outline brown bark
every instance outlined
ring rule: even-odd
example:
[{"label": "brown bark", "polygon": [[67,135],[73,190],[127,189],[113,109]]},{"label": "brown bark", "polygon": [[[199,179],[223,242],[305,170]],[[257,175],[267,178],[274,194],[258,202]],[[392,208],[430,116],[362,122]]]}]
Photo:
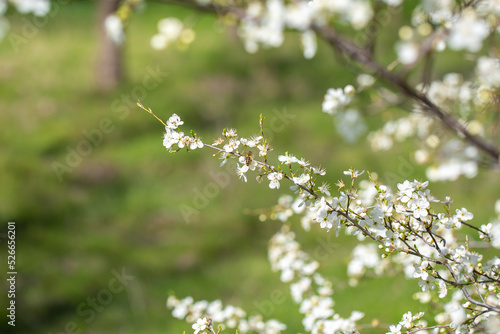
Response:
[{"label": "brown bark", "polygon": [[122,47],[113,42],[108,36],[105,29],[104,22],[107,16],[115,12],[119,5],[120,0],[99,0],[97,3],[98,38],[98,43],[99,41],[96,69],[96,85],[98,90],[102,92],[106,92],[111,90],[116,87],[123,77],[122,60]]}]

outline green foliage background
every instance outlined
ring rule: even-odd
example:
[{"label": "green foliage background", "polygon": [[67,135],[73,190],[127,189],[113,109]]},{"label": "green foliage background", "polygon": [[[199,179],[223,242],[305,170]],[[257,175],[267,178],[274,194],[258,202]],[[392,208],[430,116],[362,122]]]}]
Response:
[{"label": "green foliage background", "polygon": [[[17,222],[17,306],[16,331],[28,333],[180,333],[190,330],[190,324],[174,319],[164,305],[169,293],[208,300],[221,299],[224,303],[243,307],[251,314],[267,309],[266,318],[275,318],[288,324],[287,334],[303,331],[299,314],[278,274],[271,272],[267,259],[266,242],[281,226],[275,222],[261,222],[247,211],[272,206],[281,194],[289,193],[285,182],[279,191],[273,191],[251,178],[246,185],[232,175],[229,183],[186,223],[180,209],[181,205],[192,206],[198,190],[203,193],[212,180],[210,173],[220,173],[218,160],[207,150],[171,155],[162,146],[162,125],[135,106],[120,101],[141,84],[149,66],[170,74],[141,101],[164,120],[175,112],[185,121],[184,130],[194,129],[209,142],[223,127],[235,127],[243,137],[256,133],[261,112],[269,120],[284,110],[293,117],[282,131],[274,133],[272,158],[287,151],[327,168],[330,182],[335,183],[347,168],[368,169],[395,183],[403,178],[424,179],[425,173],[409,157],[410,142],[386,153],[372,153],[363,139],[356,145],[346,145],[335,132],[332,119],[321,111],[321,103],[326,89],[352,83],[356,75],[351,64],[339,61],[327,46],[321,45],[314,60],[303,60],[298,38],[291,33],[282,49],[262,50],[256,55],[247,55],[233,30],[219,28],[212,16],[170,6],[152,4],[134,17],[129,27],[125,49],[127,80],[109,96],[95,93],[94,69],[97,46],[93,3],[77,2],[65,6],[15,52],[8,35],[0,46],[0,221],[4,234],[8,220]],[[357,289],[346,286],[346,264],[355,239],[342,236],[338,239],[316,229],[309,233],[301,233],[299,239],[311,254],[330,254],[322,263],[321,273],[334,282],[336,310],[347,317],[353,309],[365,312],[367,324],[375,317],[383,324],[398,322],[402,312],[426,310],[411,299],[417,285],[396,274],[387,280],[365,279]],[[465,206],[475,214],[477,225],[487,222],[493,214],[493,205],[498,196],[498,176],[485,170],[477,179],[430,185],[438,196],[453,195],[457,207]],[[156,31],[157,20],[169,16],[176,16],[191,23],[197,35],[196,42],[183,52],[174,47],[160,52],[150,49],[149,40]],[[60,183],[53,169],[53,162],[64,163],[70,147],[74,149],[86,139],[82,132],[95,130],[105,118],[111,119],[113,129]],[[75,310],[82,304],[89,311],[88,300],[107,288],[114,271],[123,269],[136,278],[90,319]],[[10,13],[12,33],[22,34],[26,18]],[[371,129],[384,120],[404,113],[389,110],[377,118],[369,118]],[[6,324],[6,308],[1,307],[2,330],[12,331]],[[405,175],[400,160],[411,165],[411,175]],[[391,42],[393,31],[387,29],[383,39]],[[6,293],[1,293],[1,305],[6,305]],[[297,221],[293,221],[293,228],[300,231]],[[2,239],[2,255],[7,247]],[[388,47],[387,58],[394,56]],[[328,247],[318,250],[318,243]]]}]

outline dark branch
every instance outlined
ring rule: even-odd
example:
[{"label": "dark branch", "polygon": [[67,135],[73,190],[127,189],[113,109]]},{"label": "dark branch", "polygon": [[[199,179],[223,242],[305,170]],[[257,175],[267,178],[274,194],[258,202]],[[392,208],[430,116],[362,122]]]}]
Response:
[{"label": "dark branch", "polygon": [[484,140],[484,138],[471,134],[456,118],[442,110],[437,106],[424,94],[416,91],[414,88],[410,87],[404,78],[389,71],[374,60],[371,54],[367,50],[356,45],[338,34],[331,28],[327,26],[313,26],[313,29],[335,49],[368,69],[375,72],[407,96],[417,101],[424,107],[424,111],[436,117],[452,130],[462,135],[472,144],[487,154],[493,159],[495,164],[499,162],[500,152],[496,147]]}]

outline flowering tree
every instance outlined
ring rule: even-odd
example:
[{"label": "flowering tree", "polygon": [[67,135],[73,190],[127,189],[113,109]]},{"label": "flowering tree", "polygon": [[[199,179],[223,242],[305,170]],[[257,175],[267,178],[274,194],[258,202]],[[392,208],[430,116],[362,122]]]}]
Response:
[{"label": "flowering tree", "polygon": [[[283,42],[285,30],[295,30],[300,34],[305,58],[314,58],[318,39],[322,39],[337,52],[360,68],[357,84],[327,90],[322,106],[323,111],[335,117],[340,131],[349,142],[365,132],[360,95],[371,91],[373,111],[399,106],[410,111],[408,116],[387,122],[381,129],[367,134],[373,150],[386,150],[395,143],[413,136],[419,144],[413,155],[418,163],[432,163],[427,170],[429,180],[455,180],[460,176],[475,177],[479,164],[495,169],[499,166],[497,101],[500,82],[500,64],[494,42],[499,25],[500,4],[495,1],[423,1],[403,8],[401,1],[293,1],[269,0],[265,2],[252,1],[247,3],[199,1],[179,1],[196,9],[216,12],[224,22],[237,22],[239,34],[247,51],[254,54],[261,47],[279,47]],[[248,173],[255,173],[258,181],[269,182],[269,189],[278,189],[283,182],[289,182],[292,195],[282,197],[269,213],[284,222],[283,228],[269,242],[269,257],[273,270],[281,272],[281,280],[290,284],[291,293],[303,316],[304,330],[313,333],[357,333],[356,325],[364,315],[354,310],[349,318],[343,318],[333,310],[332,284],[316,271],[319,264],[302,251],[287,223],[291,215],[299,215],[305,231],[314,223],[330,233],[344,231],[361,240],[372,240],[355,247],[348,271],[352,285],[370,268],[381,276],[389,266],[401,268],[409,278],[415,278],[422,291],[417,297],[425,304],[435,298],[444,299],[430,321],[423,313],[405,313],[400,322],[387,328],[389,333],[428,331],[466,333],[478,332],[491,333],[498,331],[500,307],[499,280],[499,257],[487,258],[471,249],[470,242],[475,234],[486,247],[500,248],[500,225],[498,221],[478,227],[472,224],[473,214],[465,208],[453,209],[451,198],[437,199],[431,194],[428,181],[423,182],[407,180],[398,184],[381,184],[375,176],[352,169],[344,172],[349,180],[336,182],[338,192],[332,194],[325,170],[289,153],[279,154],[276,162],[267,157],[272,148],[264,133],[262,115],[257,135],[242,138],[235,129],[224,129],[219,138],[212,143],[205,142],[192,130],[188,136],[178,128],[184,123],[175,113],[165,122],[158,118],[165,127],[164,146],[171,152],[204,148],[214,150],[224,163],[236,158],[236,173],[246,183]],[[194,333],[216,332],[218,324],[242,332],[279,333],[287,327],[275,320],[264,321],[260,316],[248,318],[242,309],[232,306],[223,307],[221,302],[194,301],[190,296],[180,300],[171,295],[167,303],[174,316],[193,323]],[[396,58],[387,64],[378,60],[377,31],[396,16],[404,16],[411,11],[409,24],[400,26],[395,44]],[[195,33],[184,27],[181,21],[171,18],[162,20],[158,26],[159,32],[150,40],[154,49],[163,49],[173,42],[190,43]],[[446,73],[437,78],[432,64],[446,49],[466,53],[471,58],[472,70],[468,78],[456,73]],[[123,33],[118,23],[110,32],[118,41]],[[138,2],[125,2],[123,6],[133,8]],[[124,17],[116,16],[113,20],[123,22]],[[154,115],[152,111],[139,103],[141,108]]]},{"label": "flowering tree", "polygon": [[[424,0],[404,3],[400,0],[382,0],[247,1],[173,0],[160,2],[181,4],[197,10],[215,13],[224,24],[236,25],[246,50],[253,54],[261,47],[278,47],[282,45],[286,30],[297,31],[302,43],[304,57],[314,61],[318,40],[322,40],[359,71],[358,81],[344,87],[329,89],[325,94],[321,110],[335,118],[338,129],[347,141],[354,141],[366,133],[365,114],[393,109],[408,110],[407,116],[388,121],[379,129],[366,134],[372,150],[387,150],[396,143],[413,137],[416,144],[413,155],[416,162],[427,165],[427,178],[431,181],[476,177],[480,167],[499,170],[499,116],[500,61],[496,44],[500,27],[500,2],[493,0],[474,1]],[[284,226],[269,242],[269,260],[274,271],[279,271],[281,280],[289,284],[293,300],[299,305],[304,331],[312,333],[358,333],[363,314],[355,310],[345,319],[334,310],[332,283],[317,272],[319,263],[302,250],[290,228],[290,217],[298,215],[304,232],[316,224],[327,233],[345,232],[361,242],[354,249],[348,268],[350,283],[354,285],[368,271],[382,276],[390,268],[399,268],[421,288],[417,298],[423,303],[434,303],[433,314],[405,312],[399,323],[385,328],[387,333],[497,333],[500,326],[500,258],[477,253],[478,248],[500,248],[500,204],[497,210],[499,217],[487,224],[474,223],[473,214],[465,208],[453,208],[451,198],[435,198],[428,181],[407,180],[397,184],[383,184],[376,174],[352,169],[345,171],[343,176],[327,176],[325,169],[313,166],[306,159],[282,152],[275,161],[269,153],[272,149],[264,130],[265,116],[261,116],[255,135],[250,137],[240,136],[236,129],[223,129],[215,142],[205,142],[191,129],[189,136],[180,129],[184,123],[176,113],[164,121],[139,101],[138,106],[156,117],[165,127],[163,144],[169,152],[209,149],[225,163],[235,161],[235,173],[245,182],[251,173],[273,190],[288,182],[291,191],[269,210],[267,217],[276,217]],[[233,332],[281,333],[286,330],[286,324],[256,316],[249,317],[242,309],[218,301],[210,302],[172,296],[166,301],[174,316],[191,322],[194,333]],[[164,49],[173,43],[190,44],[196,33],[177,19],[167,18],[158,23],[158,33],[150,38],[153,49]],[[125,40],[124,28],[141,0],[125,0],[116,13],[105,20],[111,38],[118,43]],[[433,64],[452,53],[461,54],[466,61],[464,74],[440,72]],[[393,37],[394,59],[389,59],[386,42],[379,39],[379,30],[402,21]],[[11,1],[19,6],[23,1]]]}]

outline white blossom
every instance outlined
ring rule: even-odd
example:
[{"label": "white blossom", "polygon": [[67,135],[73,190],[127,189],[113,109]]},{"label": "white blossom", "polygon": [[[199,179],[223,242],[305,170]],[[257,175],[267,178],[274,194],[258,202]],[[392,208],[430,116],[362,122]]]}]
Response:
[{"label": "white blossom", "polygon": [[478,18],[474,10],[470,9],[465,9],[460,17],[452,26],[450,35],[448,41],[450,48],[457,50],[465,49],[471,52],[477,52],[481,49],[483,40],[489,35],[489,26],[482,18]]},{"label": "white blossom", "polygon": [[111,15],[106,18],[104,23],[105,25],[106,30],[109,37],[114,43],[119,44],[123,43],[125,37],[123,25],[121,20],[118,16],[114,15]]},{"label": "white blossom", "polygon": [[313,58],[316,53],[317,49],[316,35],[312,30],[308,30],[301,34],[301,40],[303,48],[303,52],[305,59],[309,59]]},{"label": "white blossom", "polygon": [[279,181],[283,178],[283,174],[279,172],[273,172],[269,174],[267,176],[270,181],[269,187],[272,189],[278,189],[280,188],[280,184]]}]

